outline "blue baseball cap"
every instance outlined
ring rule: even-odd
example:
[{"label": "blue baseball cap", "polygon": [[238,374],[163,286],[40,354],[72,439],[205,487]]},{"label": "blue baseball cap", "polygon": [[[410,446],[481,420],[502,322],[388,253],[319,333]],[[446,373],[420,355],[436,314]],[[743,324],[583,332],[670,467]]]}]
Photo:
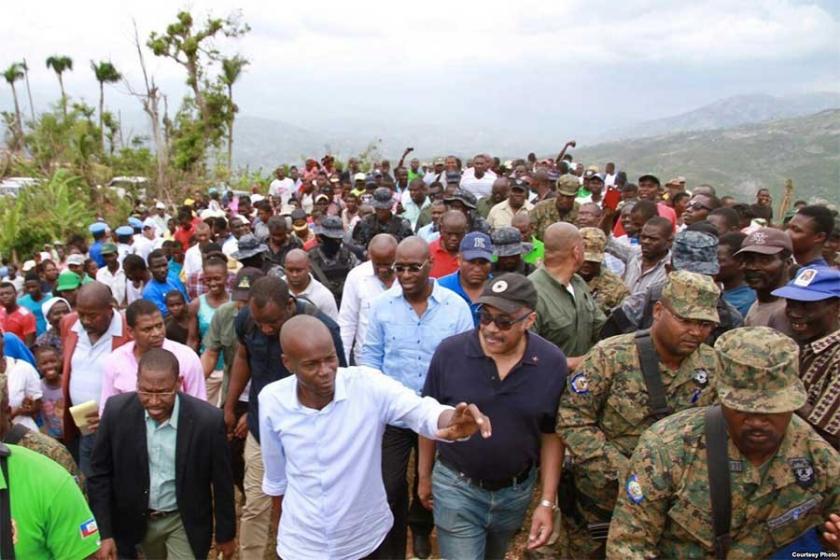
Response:
[{"label": "blue baseball cap", "polygon": [[465,260],[484,259],[488,261],[492,259],[494,248],[490,236],[481,232],[470,232],[461,241],[459,249],[462,256]]},{"label": "blue baseball cap", "polygon": [[133,216],[128,218],[129,225],[133,228],[138,229],[142,229],[143,225],[143,224],[142,220],[141,220],[136,217]]},{"label": "blue baseball cap", "polygon": [[95,222],[89,226],[89,230],[91,234],[103,233],[107,231],[107,225],[103,222]]},{"label": "blue baseball cap", "polygon": [[119,226],[115,231],[116,235],[119,236],[131,236],[135,233],[134,232],[133,228],[129,226]]},{"label": "blue baseball cap", "polygon": [[784,286],[773,291],[773,296],[800,301],[813,302],[840,297],[840,271],[831,268],[820,266],[810,266],[800,269],[795,278]]}]

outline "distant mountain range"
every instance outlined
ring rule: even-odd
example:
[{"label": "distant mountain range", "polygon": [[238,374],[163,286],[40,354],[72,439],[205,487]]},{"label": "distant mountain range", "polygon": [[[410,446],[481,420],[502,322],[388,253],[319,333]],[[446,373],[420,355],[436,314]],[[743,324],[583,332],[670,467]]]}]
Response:
[{"label": "distant mountain range", "polygon": [[811,115],[711,130],[700,130],[580,147],[574,154],[577,160],[600,164],[612,161],[627,172],[631,181],[643,173],[654,173],[664,182],[677,174],[686,177],[689,187],[701,182],[716,185],[719,195],[732,194],[751,201],[758,187],[767,186],[776,197],[780,196],[785,179],[792,178],[796,189],[796,198],[808,199],[816,197],[824,198],[836,204],[840,203],[840,109],[830,109]]},{"label": "distant mountain range", "polygon": [[829,109],[840,108],[840,93],[818,92],[777,97],[763,94],[732,96],[712,103],[688,112],[669,117],[646,121],[597,135],[600,141],[606,141],[630,138],[641,138],[697,130],[706,130],[728,128],[750,123],[758,123],[792,117],[808,115]]}]

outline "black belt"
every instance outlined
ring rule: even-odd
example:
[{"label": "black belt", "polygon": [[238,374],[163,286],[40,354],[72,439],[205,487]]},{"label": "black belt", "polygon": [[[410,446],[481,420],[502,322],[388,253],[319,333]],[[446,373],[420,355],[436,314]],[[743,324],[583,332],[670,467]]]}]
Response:
[{"label": "black belt", "polygon": [[529,478],[532,469],[531,464],[519,474],[509,478],[494,480],[483,480],[468,476],[450,461],[439,455],[436,460],[449,469],[453,471],[461,478],[470,484],[484,490],[491,491],[496,491],[516,485],[521,484]]},{"label": "black belt", "polygon": [[149,509],[147,512],[147,518],[151,520],[155,520],[163,518],[173,514],[178,513],[178,510],[162,511],[153,510]]}]

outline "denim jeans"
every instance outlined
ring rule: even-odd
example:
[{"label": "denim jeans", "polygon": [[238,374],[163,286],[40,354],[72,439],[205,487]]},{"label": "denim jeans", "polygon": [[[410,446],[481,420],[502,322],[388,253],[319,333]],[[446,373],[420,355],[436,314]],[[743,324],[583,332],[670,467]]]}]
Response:
[{"label": "denim jeans", "polygon": [[91,457],[94,445],[96,434],[83,435],[80,435],[78,443],[79,445],[79,461],[78,461],[80,470],[86,479],[91,476]]},{"label": "denim jeans", "polygon": [[467,482],[464,478],[438,461],[435,465],[432,476],[432,493],[434,500],[434,518],[438,533],[438,542],[441,557],[447,559],[470,560],[503,559],[510,540],[523,523],[533,495],[533,490],[537,475],[537,469],[533,469],[529,477],[521,483],[496,491],[484,490]]}]

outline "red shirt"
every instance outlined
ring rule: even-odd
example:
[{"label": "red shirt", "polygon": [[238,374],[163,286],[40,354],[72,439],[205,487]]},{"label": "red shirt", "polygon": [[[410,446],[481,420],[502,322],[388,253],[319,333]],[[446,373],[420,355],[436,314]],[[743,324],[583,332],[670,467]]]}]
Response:
[{"label": "red shirt", "polygon": [[[657,207],[658,215],[667,219],[671,222],[673,231],[676,231],[676,224],[677,220],[675,210],[663,202],[658,202]],[[613,234],[616,238],[626,234],[620,219],[618,219],[613,229]]]},{"label": "red shirt", "polygon": [[21,340],[25,340],[26,336],[36,332],[36,320],[34,314],[24,307],[19,305],[18,309],[10,314],[6,312],[5,308],[0,308],[0,317],[4,331],[13,333],[18,336]]},{"label": "red shirt", "polygon": [[459,270],[457,254],[451,254],[442,246],[440,238],[429,244],[431,266],[430,275],[433,278],[439,278],[447,275]]}]

